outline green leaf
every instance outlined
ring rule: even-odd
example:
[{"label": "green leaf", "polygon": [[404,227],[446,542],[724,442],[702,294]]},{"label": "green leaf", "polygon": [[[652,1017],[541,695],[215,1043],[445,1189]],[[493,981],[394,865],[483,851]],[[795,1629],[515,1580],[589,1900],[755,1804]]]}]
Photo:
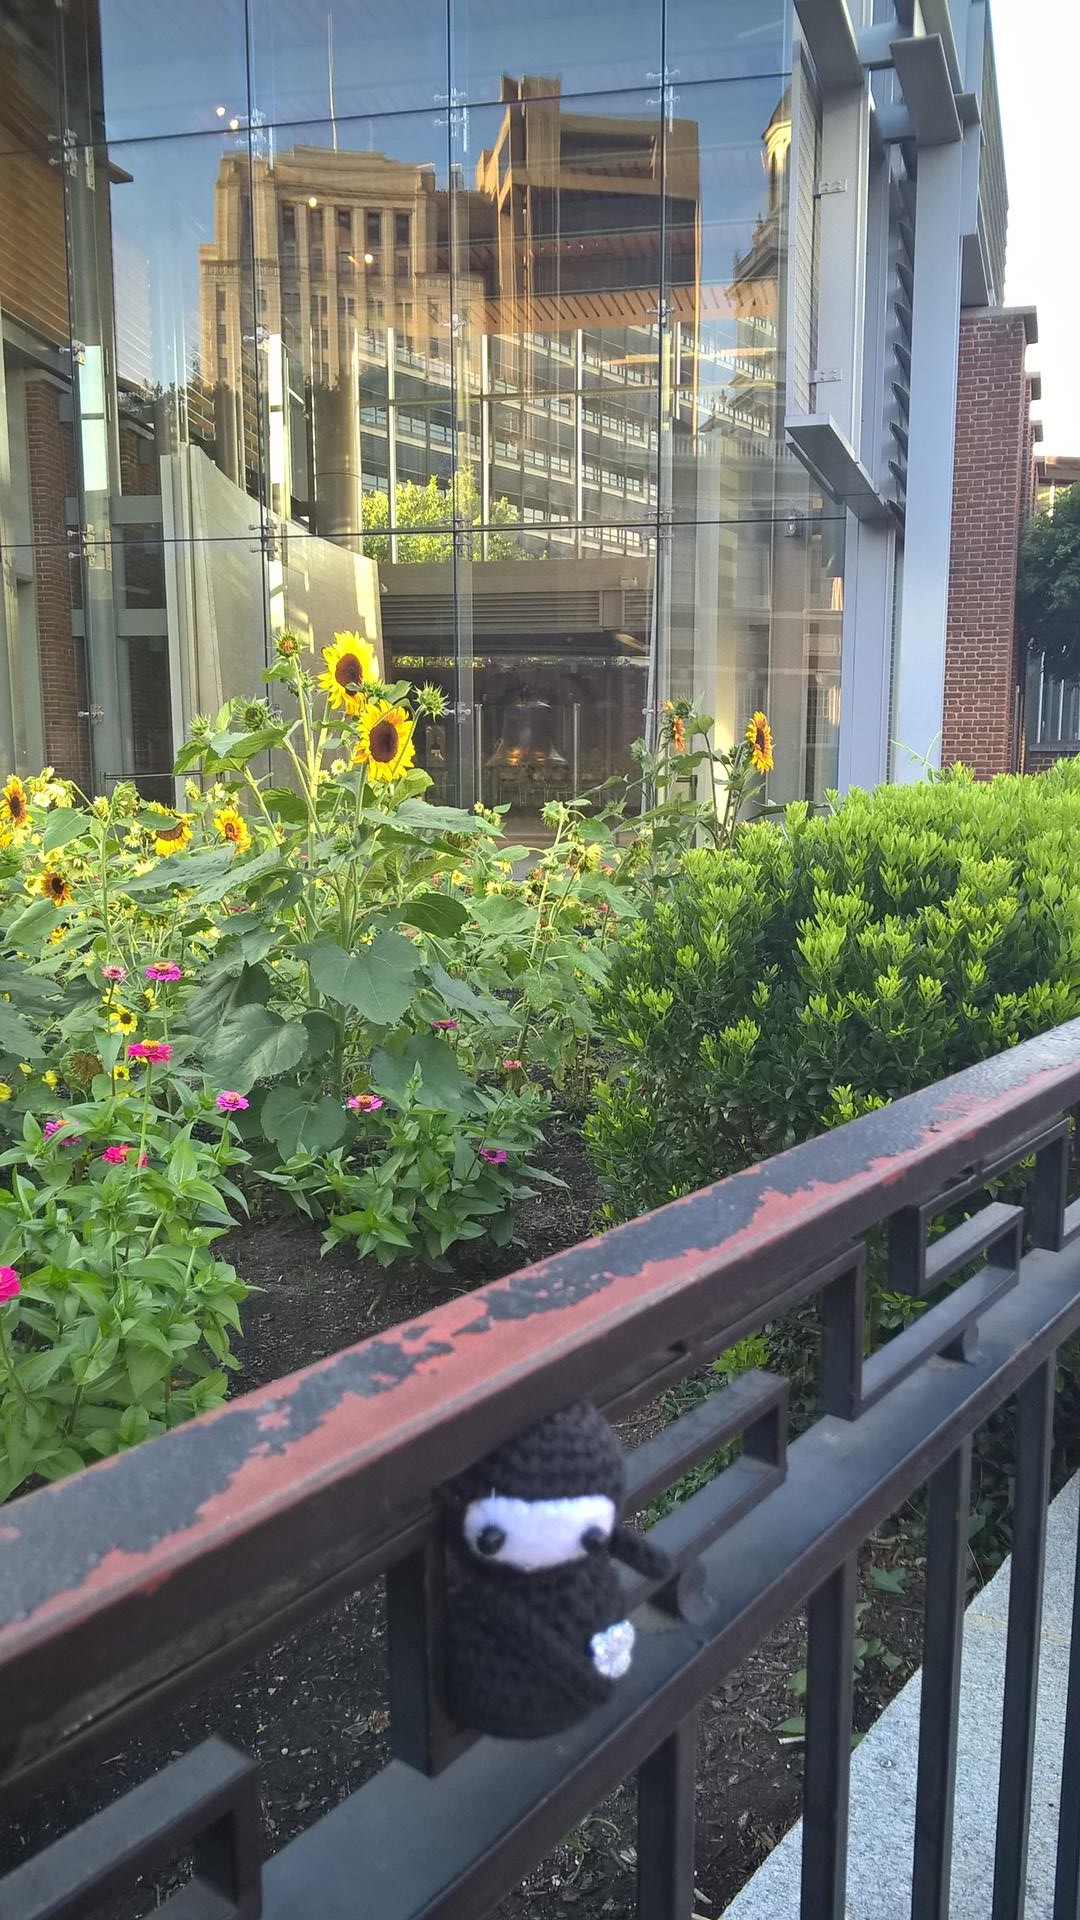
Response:
[{"label": "green leaf", "polygon": [[270,995],[271,982],[265,970],[259,966],[245,965],[237,972],[231,968],[211,977],[203,988],[192,995],[184,1010],[184,1019],[190,1031],[199,1039],[209,1042],[216,1035],[224,1019],[229,1015],[246,1007],[265,1004]]},{"label": "green leaf", "polygon": [[461,900],[435,891],[418,896],[406,905],[401,916],[404,921],[422,931],[441,936],[453,935],[459,931],[469,918],[469,910]]},{"label": "green leaf", "polygon": [[904,1593],[906,1584],[906,1570],[902,1567],[889,1569],[872,1566],[867,1571],[868,1582],[879,1591],[894,1593]]},{"label": "green leaf", "polygon": [[157,862],[150,872],[124,879],[121,892],[135,900],[159,893],[198,888],[219,875],[230,873],[234,866],[234,856],[230,848],[211,848],[173,855]]},{"label": "green leaf", "polygon": [[55,908],[50,901],[42,899],[32,903],[15,916],[7,928],[6,942],[14,947],[29,950],[44,940],[62,918],[62,911]]},{"label": "green leaf", "polygon": [[338,1030],[336,1022],[324,1010],[312,1009],[302,1015],[302,1021],[308,1035],[307,1059],[313,1063],[323,1060],[332,1052],[337,1040]]},{"label": "green leaf", "polygon": [[284,787],[272,787],[264,790],[262,795],[264,803],[271,814],[276,814],[288,824],[303,825],[307,823],[308,815],[307,805],[303,798],[292,789]]},{"label": "green leaf", "polygon": [[224,870],[214,875],[196,890],[190,903],[192,907],[216,905],[232,891],[248,888],[251,882],[282,864],[282,853],[276,846],[250,859],[237,859],[231,852],[226,855],[227,864]]},{"label": "green leaf", "polygon": [[44,1051],[32,1030],[11,1005],[0,1002],[0,1053],[16,1054],[26,1060],[42,1058]]},{"label": "green leaf", "polygon": [[385,931],[351,957],[329,939],[318,940],[308,953],[314,984],[331,999],[356,1009],[373,1025],[392,1025],[403,1016],[413,998],[415,976],[423,963],[410,942],[400,934]]},{"label": "green leaf", "polygon": [[43,846],[46,853],[52,853],[85,834],[89,830],[90,822],[87,816],[76,809],[62,808],[51,812],[47,820],[43,836]]},{"label": "green leaf", "polygon": [[306,1030],[299,1022],[288,1022],[264,1006],[252,1005],[237,1008],[226,1015],[208,1051],[204,1066],[208,1078],[220,1087],[245,1092],[259,1080],[274,1077],[296,1066],[306,1052],[308,1041]]},{"label": "green leaf", "polygon": [[399,1054],[380,1049],[372,1057],[371,1070],[374,1083],[399,1100],[403,1097],[413,1071],[419,1064],[423,1090],[432,1105],[454,1111],[460,1110],[465,1086],[456,1055],[451,1045],[435,1034],[412,1035]]},{"label": "green leaf", "polygon": [[422,832],[473,836],[480,835],[494,836],[501,833],[501,827],[496,827],[476,814],[460,809],[430,804],[421,799],[406,799],[386,820],[387,824],[404,826]]},{"label": "green leaf", "polygon": [[263,1130],[285,1160],[302,1148],[311,1153],[327,1152],[342,1141],[347,1131],[347,1117],[340,1104],[316,1087],[299,1087],[284,1082],[269,1093],[263,1105],[261,1117]]}]

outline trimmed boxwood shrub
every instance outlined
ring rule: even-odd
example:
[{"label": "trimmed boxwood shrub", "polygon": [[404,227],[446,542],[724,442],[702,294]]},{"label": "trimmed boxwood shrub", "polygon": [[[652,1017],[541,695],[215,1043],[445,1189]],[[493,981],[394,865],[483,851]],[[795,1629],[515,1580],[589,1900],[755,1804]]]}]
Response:
[{"label": "trimmed boxwood shrub", "polygon": [[1080,761],[1068,761],[1037,777],[1002,777],[980,785],[961,769],[916,785],[853,792],[822,817],[792,805],[781,823],[750,824],[730,850],[690,852],[673,883],[627,931],[599,996],[598,1016],[614,1061],[586,1126],[589,1149],[613,1219],[629,1218],[1080,1014]]}]

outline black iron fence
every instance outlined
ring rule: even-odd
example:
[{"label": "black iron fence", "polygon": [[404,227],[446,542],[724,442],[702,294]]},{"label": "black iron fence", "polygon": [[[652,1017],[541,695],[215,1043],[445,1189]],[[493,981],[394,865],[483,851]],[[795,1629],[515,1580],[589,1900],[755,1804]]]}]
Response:
[{"label": "black iron fence", "polygon": [[[3,1920],[75,1920],[178,1853],[194,1855],[194,1878],[160,1908],[174,1920],[293,1920],[311,1910],[323,1920],[478,1920],[617,1783],[637,1773],[638,1913],[642,1920],[687,1920],[693,1899],[695,1713],[702,1699],[793,1608],[808,1607],[802,1914],[808,1920],[843,1920],[857,1559],[864,1538],[921,1487],[929,1489],[924,1654],[912,1907],[917,1920],[947,1916],[972,1434],[1016,1396],[1014,1534],[993,1920],[1018,1920],[1023,1911],[1056,1353],[1080,1324],[1080,1205],[1067,1203],[1070,1121],[1080,1101],[1080,1021],[250,1395],[161,1439],[9,1506],[0,1513],[0,1810],[71,1769],[360,1585],[384,1579],[389,1619],[392,1763],[268,1861],[261,1860],[254,1764],[210,1739],[0,1883]],[[638,1511],[737,1435],[740,1457],[661,1518],[651,1534],[673,1557],[678,1577],[661,1595],[671,1626],[648,1636],[614,1698],[568,1734],[521,1746],[475,1738],[448,1721],[440,1688],[443,1558],[435,1490],[533,1419],[582,1396],[616,1416],[642,1404],[792,1307],[819,1302],[819,1417],[787,1448],[787,1382],[755,1371],[722,1386],[631,1454],[632,1506]],[[1080,1633],[1073,1639],[1054,1920],[1076,1920],[1080,1907]],[[887,1223],[890,1286],[920,1298],[926,1310],[864,1359],[865,1236]],[[1031,1161],[1027,1209],[991,1197],[994,1182]],[[649,1582],[636,1575],[630,1602],[649,1597]]]}]

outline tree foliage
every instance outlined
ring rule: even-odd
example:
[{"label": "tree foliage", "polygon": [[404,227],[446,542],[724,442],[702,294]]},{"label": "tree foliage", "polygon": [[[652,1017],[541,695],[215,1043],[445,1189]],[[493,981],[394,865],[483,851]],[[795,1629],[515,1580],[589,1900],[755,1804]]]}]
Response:
[{"label": "tree foliage", "polygon": [[[438,562],[452,559],[454,525],[467,530],[462,542],[462,556],[474,560],[516,560],[524,556],[515,535],[497,532],[498,528],[517,526],[520,517],[517,508],[503,496],[492,502],[486,536],[477,531],[482,523],[482,503],[471,466],[460,467],[446,487],[433,475],[424,486],[408,481],[397,486],[395,500],[395,524],[398,535],[396,559],[398,563]],[[372,491],[363,496],[362,517],[366,555],[383,565],[391,560],[389,495]]]},{"label": "tree foliage", "polygon": [[1057,496],[1053,512],[1038,514],[1028,525],[1022,538],[1018,575],[1018,614],[1022,635],[1033,651],[1044,654],[1049,671],[1066,678],[1080,678],[1080,486],[1073,486]]}]

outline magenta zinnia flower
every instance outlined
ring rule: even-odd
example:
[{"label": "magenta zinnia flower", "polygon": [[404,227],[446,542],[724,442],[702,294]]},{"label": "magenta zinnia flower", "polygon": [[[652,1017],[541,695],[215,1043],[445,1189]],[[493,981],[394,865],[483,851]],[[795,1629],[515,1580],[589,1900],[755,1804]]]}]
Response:
[{"label": "magenta zinnia flower", "polygon": [[0,1302],[8,1301],[18,1295],[21,1291],[21,1285],[17,1271],[11,1266],[0,1266]]},{"label": "magenta zinnia flower", "polygon": [[488,1164],[495,1165],[504,1164],[507,1160],[507,1154],[506,1150],[481,1147],[479,1151],[479,1157]]},{"label": "magenta zinnia flower", "polygon": [[171,983],[182,979],[182,969],[174,963],[161,963],[147,966],[145,970],[145,978],[149,981],[160,983]]},{"label": "magenta zinnia flower", "polygon": [[128,1057],[149,1064],[159,1064],[168,1063],[171,1059],[173,1050],[171,1044],[162,1042],[138,1042],[129,1044],[127,1048]]},{"label": "magenta zinnia flower", "polygon": [[[45,1141],[49,1141],[69,1123],[62,1116],[49,1118],[45,1123],[43,1133]],[[71,1133],[63,1144],[73,1145],[82,1140],[82,1135],[78,1133]]]},{"label": "magenta zinnia flower", "polygon": [[111,984],[119,984],[127,979],[127,971],[124,966],[117,964],[107,964],[102,969],[102,977]]},{"label": "magenta zinnia flower", "polygon": [[232,1090],[223,1090],[216,1095],[216,1104],[219,1111],[225,1114],[249,1109],[249,1100],[236,1091]]},{"label": "magenta zinnia flower", "polygon": [[384,1101],[379,1097],[371,1093],[362,1093],[351,1096],[347,1102],[348,1108],[354,1112],[373,1112],[383,1107]]},{"label": "magenta zinnia flower", "polygon": [[112,1144],[106,1147],[103,1151],[101,1156],[102,1160],[111,1165],[124,1165],[132,1148],[127,1145]]}]

